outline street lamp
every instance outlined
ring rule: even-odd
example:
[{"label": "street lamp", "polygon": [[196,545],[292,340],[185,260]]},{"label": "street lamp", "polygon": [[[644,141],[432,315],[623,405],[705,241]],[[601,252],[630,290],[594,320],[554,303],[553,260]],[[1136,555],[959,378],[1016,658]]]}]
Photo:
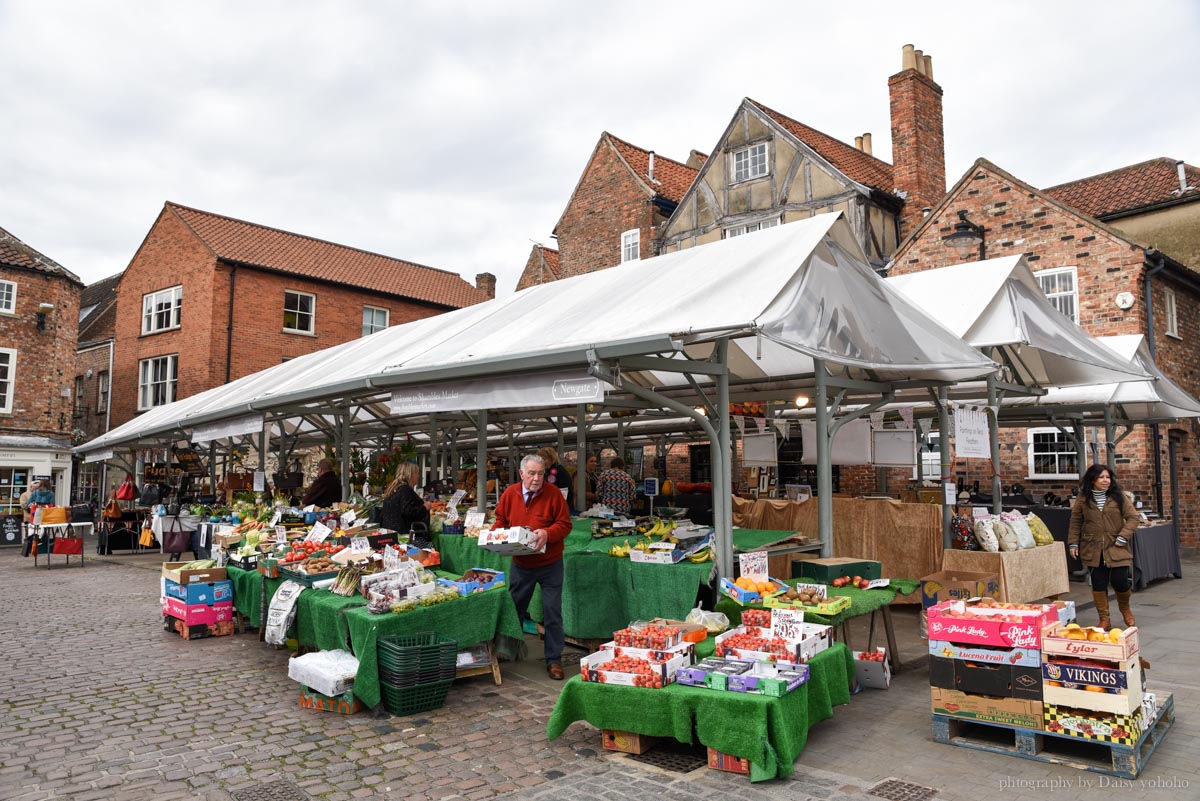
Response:
[{"label": "street lamp", "polygon": [[978,260],[982,261],[986,257],[985,234],[984,227],[968,220],[966,210],[959,210],[958,214],[960,221],[954,225],[954,232],[942,238],[944,243],[954,248],[962,259],[966,260],[971,253],[977,249],[978,255]]}]

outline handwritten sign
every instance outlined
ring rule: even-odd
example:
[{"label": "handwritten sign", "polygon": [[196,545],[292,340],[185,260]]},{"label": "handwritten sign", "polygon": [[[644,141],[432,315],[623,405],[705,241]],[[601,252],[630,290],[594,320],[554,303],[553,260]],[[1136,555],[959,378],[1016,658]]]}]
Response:
[{"label": "handwritten sign", "polygon": [[804,613],[802,609],[792,609],[776,608],[771,610],[771,628],[772,636],[779,637],[789,641],[802,640],[804,636]]},{"label": "handwritten sign", "polygon": [[305,542],[322,543],[333,531],[321,522],[318,522],[313,525],[305,539]]},{"label": "handwritten sign", "polygon": [[973,406],[959,405],[954,408],[955,442],[955,452],[959,458],[991,458],[990,442],[987,409]]},{"label": "handwritten sign", "polygon": [[257,469],[253,474],[253,492],[261,492],[265,491],[265,472]]},{"label": "handwritten sign", "polygon": [[457,490],[450,499],[447,504],[448,508],[456,507],[462,500],[466,494],[465,490]]},{"label": "handwritten sign", "polygon": [[345,511],[340,517],[340,520],[342,528],[349,528],[353,526],[357,518],[356,512],[352,509]]},{"label": "handwritten sign", "polygon": [[486,513],[477,510],[473,510],[466,513],[464,520],[464,530],[473,530],[477,533],[484,525],[486,521]]},{"label": "handwritten sign", "polygon": [[459,514],[456,506],[451,505],[447,507],[445,514],[444,522],[451,524],[459,522]]},{"label": "handwritten sign", "polygon": [[287,529],[285,526],[279,525],[275,525],[274,529],[276,537],[280,542],[286,539]]},{"label": "handwritten sign", "polygon": [[816,593],[819,597],[823,599],[827,598],[827,587],[822,584],[798,584],[794,586],[797,592],[807,591]]},{"label": "handwritten sign", "polygon": [[282,516],[282,512],[277,509],[274,513],[272,517],[269,525],[273,527],[277,527]]},{"label": "handwritten sign", "polygon": [[768,554],[764,551],[758,551],[739,554],[739,560],[740,574],[756,581],[762,581],[768,579]]},{"label": "handwritten sign", "polygon": [[371,552],[371,549],[368,538],[364,537],[352,537],[350,545],[350,553],[367,553]]},{"label": "handwritten sign", "polygon": [[886,578],[869,581],[867,589],[885,588],[890,586],[890,579]]}]

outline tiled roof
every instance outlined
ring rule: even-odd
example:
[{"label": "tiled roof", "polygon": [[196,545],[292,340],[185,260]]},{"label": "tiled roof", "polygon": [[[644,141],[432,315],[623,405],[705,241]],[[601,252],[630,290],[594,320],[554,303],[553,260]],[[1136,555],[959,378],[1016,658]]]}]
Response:
[{"label": "tiled roof", "polygon": [[893,172],[890,164],[773,110],[751,99],[747,100],[788,131],[810,147],[848,177],[860,183],[889,193],[893,192]]},{"label": "tiled roof", "polygon": [[80,310],[90,310],[79,322],[79,331],[83,333],[115,302],[117,287],[124,272],[97,281],[85,287],[81,293]]},{"label": "tiled roof", "polygon": [[5,229],[0,228],[0,263],[16,267],[30,269],[56,275],[60,275],[82,286],[83,282],[74,274],[51,259],[23,242]]},{"label": "tiled roof", "polygon": [[[1162,157],[1048,188],[1042,191],[1063,203],[1097,218],[1173,200],[1180,198],[1178,173],[1175,159]],[[1185,164],[1185,173],[1190,190],[1185,194],[1189,197],[1200,197],[1200,169]]]},{"label": "tiled roof", "polygon": [[555,279],[563,277],[560,270],[560,256],[559,251],[545,246],[537,245],[541,252],[546,265]]},{"label": "tiled roof", "polygon": [[459,308],[484,301],[488,297],[457,274],[313,238],[186,207],[168,201],[165,206],[176,214],[218,258],[320,280],[386,293],[450,307]]},{"label": "tiled roof", "polygon": [[654,187],[656,194],[675,203],[679,203],[690,186],[698,171],[683,164],[655,153],[654,179],[659,183],[651,183],[648,176],[649,164],[649,152],[616,137],[606,131],[605,136],[610,140],[622,157],[639,176]]}]

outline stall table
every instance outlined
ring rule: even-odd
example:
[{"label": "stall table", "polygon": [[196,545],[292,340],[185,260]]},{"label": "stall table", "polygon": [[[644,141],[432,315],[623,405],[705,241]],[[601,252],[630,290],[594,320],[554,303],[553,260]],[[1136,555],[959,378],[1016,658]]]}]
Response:
[{"label": "stall table", "polygon": [[1139,528],[1132,537],[1133,555],[1133,589],[1142,590],[1152,581],[1167,577],[1182,578],[1181,560],[1176,541],[1175,523],[1165,523],[1157,525]]},{"label": "stall table", "polygon": [[185,551],[191,551],[199,558],[208,558],[207,555],[201,556],[202,550],[194,540],[194,536],[203,522],[207,522],[207,518],[196,515],[184,514],[175,515],[155,515],[152,519],[151,528],[155,537],[161,544],[160,552],[178,555]]},{"label": "stall table", "polygon": [[1045,598],[1053,598],[1069,591],[1066,553],[1063,544],[1057,541],[1048,545],[1014,551],[997,552],[946,550],[943,555],[942,570],[998,574],[1000,585],[999,601],[1026,604]]},{"label": "stall table", "polygon": [[68,523],[49,524],[31,523],[28,527],[28,536],[34,540],[33,554],[36,568],[39,554],[46,553],[46,568],[50,568],[50,554],[65,554],[68,567],[70,555],[79,555],[81,567],[84,562],[83,536],[94,533],[94,526],[92,522]]},{"label": "stall table", "polygon": [[844,644],[839,643],[810,659],[810,681],[780,698],[754,694],[720,691],[675,684],[659,689],[639,688],[581,681],[577,675],[565,683],[546,728],[549,739],[558,738],[572,722],[583,720],[598,728],[629,731],[650,736],[672,737],[687,744],[695,740],[716,750],[751,761],[751,782],[786,777],[792,773],[794,762],[806,744],[808,731],[815,723],[833,716],[833,706],[850,702],[849,682],[856,672],[851,653]]}]

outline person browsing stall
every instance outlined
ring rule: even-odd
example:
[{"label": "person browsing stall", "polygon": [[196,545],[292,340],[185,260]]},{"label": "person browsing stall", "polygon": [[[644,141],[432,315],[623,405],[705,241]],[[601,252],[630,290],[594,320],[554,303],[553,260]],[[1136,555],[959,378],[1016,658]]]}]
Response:
[{"label": "person browsing stall", "polygon": [[416,494],[415,487],[419,480],[419,469],[415,463],[405,461],[399,468],[394,479],[387,487],[384,493],[380,517],[380,526],[401,533],[409,533],[414,523],[423,523],[427,533],[429,525],[429,506]]},{"label": "person browsing stall", "polygon": [[528,618],[528,609],[535,587],[540,586],[545,630],[544,652],[549,678],[562,681],[564,674],[561,659],[565,636],[563,628],[561,602],[564,570],[562,562],[564,543],[572,527],[566,501],[558,488],[545,484],[546,462],[539,456],[531,453],[522,459],[520,467],[520,482],[509,486],[501,496],[496,509],[496,528],[524,527],[531,530],[535,538],[533,549],[545,548],[544,553],[513,557],[512,567],[508,577],[510,592],[522,622]]},{"label": "person browsing stall", "polygon": [[625,464],[621,458],[613,458],[610,462],[608,468],[600,473],[597,480],[597,493],[600,502],[617,513],[628,515],[636,498],[636,484],[625,470]]},{"label": "person browsing stall", "polygon": [[313,505],[320,508],[328,507],[342,500],[342,490],[340,480],[333,470],[333,463],[328,459],[321,459],[318,464],[318,475],[301,500],[301,506]]}]

